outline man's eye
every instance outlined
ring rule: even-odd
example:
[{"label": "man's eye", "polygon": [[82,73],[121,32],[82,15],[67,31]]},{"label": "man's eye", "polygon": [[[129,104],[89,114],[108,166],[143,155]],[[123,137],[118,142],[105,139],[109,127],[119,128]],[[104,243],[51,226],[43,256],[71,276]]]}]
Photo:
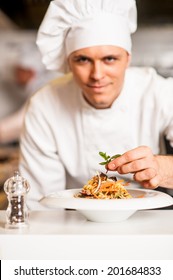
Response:
[{"label": "man's eye", "polygon": [[116,58],[112,56],[108,56],[107,58],[106,56],[104,60],[109,63],[116,61]]},{"label": "man's eye", "polygon": [[83,56],[75,58],[75,61],[79,63],[86,63],[90,60],[86,57]]}]

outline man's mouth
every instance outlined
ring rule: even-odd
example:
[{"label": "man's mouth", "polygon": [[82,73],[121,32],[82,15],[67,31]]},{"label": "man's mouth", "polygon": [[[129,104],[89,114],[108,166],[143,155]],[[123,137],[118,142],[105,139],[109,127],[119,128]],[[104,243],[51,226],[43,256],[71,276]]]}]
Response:
[{"label": "man's mouth", "polygon": [[107,86],[107,84],[103,85],[93,85],[87,84],[87,87],[92,88],[97,88],[95,89],[99,88],[97,89],[103,88]]}]

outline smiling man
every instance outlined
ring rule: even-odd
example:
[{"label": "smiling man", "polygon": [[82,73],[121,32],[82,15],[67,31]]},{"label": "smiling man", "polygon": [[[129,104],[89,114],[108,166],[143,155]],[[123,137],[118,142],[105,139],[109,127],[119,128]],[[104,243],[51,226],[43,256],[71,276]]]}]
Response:
[{"label": "smiling man", "polygon": [[33,209],[40,209],[39,200],[45,195],[67,188],[80,188],[95,174],[96,170],[105,172],[104,167],[99,165],[100,160],[99,151],[106,152],[111,155],[118,154],[123,154],[111,162],[107,167],[110,171],[115,171],[121,174],[128,174],[143,186],[149,188],[156,188],[160,186],[167,188],[173,188],[173,160],[172,156],[161,155],[162,151],[161,141],[165,134],[173,147],[173,79],[165,79],[159,76],[153,68],[133,68],[129,67],[131,56],[131,35],[136,29],[136,4],[134,0],[59,0],[51,2],[47,12],[38,32],[37,43],[42,55],[42,59],[47,68],[66,75],[62,78],[46,85],[31,98],[25,118],[25,123],[21,139],[21,151],[20,170],[23,176],[27,178],[32,186],[29,195],[29,207]]},{"label": "smiling man", "polygon": [[69,65],[75,79],[80,88],[82,89],[83,95],[89,104],[95,108],[100,109],[110,108],[114,101],[119,95],[121,91],[123,84],[124,79],[125,71],[129,64],[130,55],[123,49],[119,47],[113,46],[94,46],[96,47],[85,48],[74,52],[70,55],[69,60]]}]

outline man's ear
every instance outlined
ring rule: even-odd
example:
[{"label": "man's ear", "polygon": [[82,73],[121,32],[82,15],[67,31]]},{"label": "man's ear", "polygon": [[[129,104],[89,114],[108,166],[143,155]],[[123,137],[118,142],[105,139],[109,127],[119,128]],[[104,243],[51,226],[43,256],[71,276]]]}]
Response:
[{"label": "man's ear", "polygon": [[132,56],[130,56],[132,55],[128,53],[127,56],[127,67],[126,67],[127,69],[130,65]]}]

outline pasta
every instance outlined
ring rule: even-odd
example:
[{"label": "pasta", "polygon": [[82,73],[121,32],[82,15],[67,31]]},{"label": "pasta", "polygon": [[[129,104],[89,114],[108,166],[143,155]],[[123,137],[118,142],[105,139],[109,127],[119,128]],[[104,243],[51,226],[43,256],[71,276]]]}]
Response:
[{"label": "pasta", "polygon": [[88,181],[86,185],[84,185],[81,191],[75,195],[75,197],[80,198],[99,199],[127,199],[132,197],[125,188],[126,183],[124,183],[124,180],[117,180],[116,177],[108,177],[103,173],[99,174],[98,172],[98,174],[94,176]]}]

